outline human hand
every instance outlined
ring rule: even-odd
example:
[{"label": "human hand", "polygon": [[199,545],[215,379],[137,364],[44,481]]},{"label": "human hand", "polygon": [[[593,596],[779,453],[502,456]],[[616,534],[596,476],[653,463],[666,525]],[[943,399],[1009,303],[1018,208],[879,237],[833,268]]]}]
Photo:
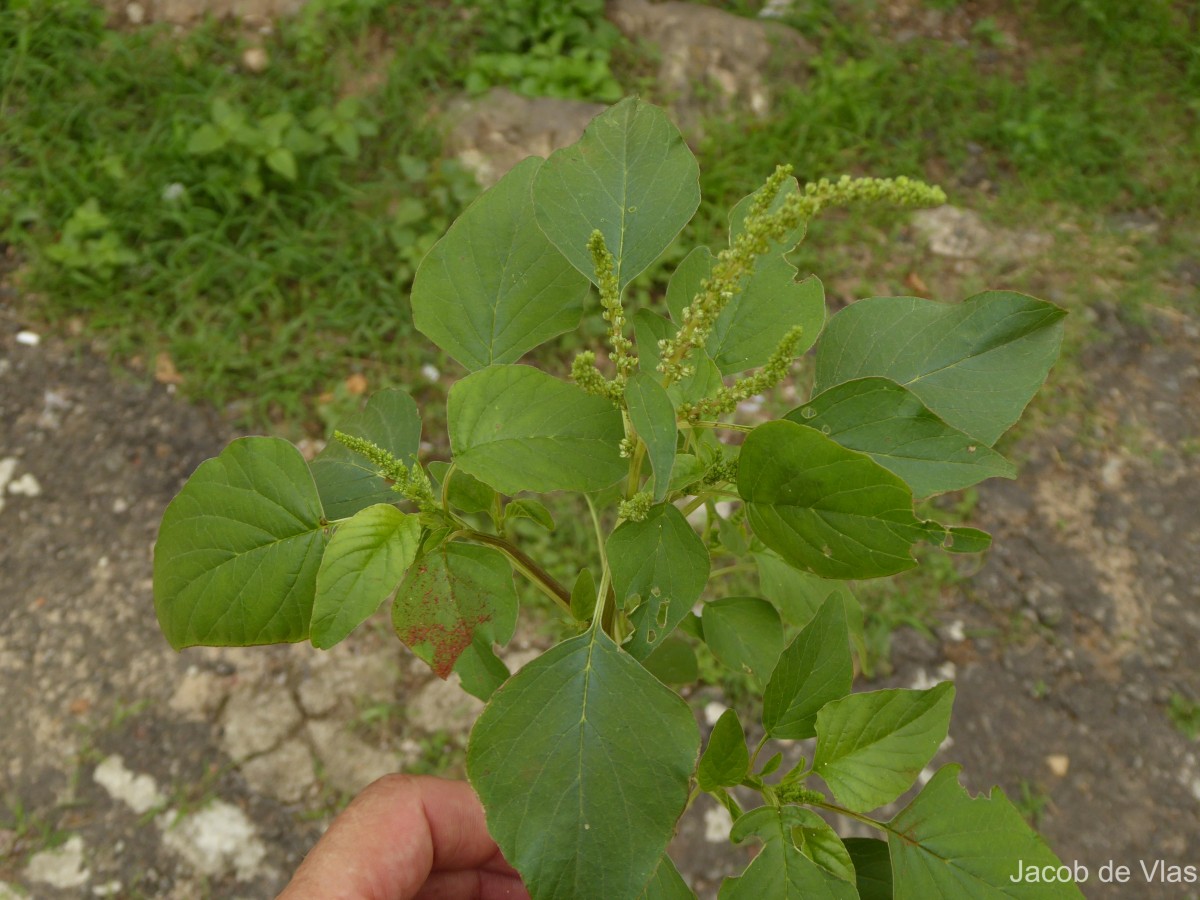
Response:
[{"label": "human hand", "polygon": [[468,784],[427,776],[388,775],[372,783],[351,802],[312,849],[277,900],[502,900],[530,900],[516,870],[508,865],[487,832],[482,805]]}]

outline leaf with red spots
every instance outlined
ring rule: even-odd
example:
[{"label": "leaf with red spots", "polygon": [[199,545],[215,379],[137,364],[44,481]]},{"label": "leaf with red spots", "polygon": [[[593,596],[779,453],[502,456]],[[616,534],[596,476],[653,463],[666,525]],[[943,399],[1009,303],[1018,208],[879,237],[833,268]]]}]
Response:
[{"label": "leaf with red spots", "polygon": [[411,569],[398,590],[393,608],[393,623],[398,637],[442,679],[448,677],[460,655],[470,647],[477,632],[489,641],[504,644],[510,639],[515,628],[518,603],[509,562],[503,554],[490,548],[464,543],[447,543],[425,556]]}]

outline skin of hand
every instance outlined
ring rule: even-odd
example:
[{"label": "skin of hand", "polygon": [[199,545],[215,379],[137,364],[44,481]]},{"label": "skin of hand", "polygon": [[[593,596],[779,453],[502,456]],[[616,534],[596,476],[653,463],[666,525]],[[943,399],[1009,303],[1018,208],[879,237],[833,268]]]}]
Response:
[{"label": "skin of hand", "polygon": [[277,900],[530,900],[516,871],[508,865],[487,832],[482,805],[468,784],[429,776],[388,775],[376,781],[362,791],[336,819],[308,855]]}]

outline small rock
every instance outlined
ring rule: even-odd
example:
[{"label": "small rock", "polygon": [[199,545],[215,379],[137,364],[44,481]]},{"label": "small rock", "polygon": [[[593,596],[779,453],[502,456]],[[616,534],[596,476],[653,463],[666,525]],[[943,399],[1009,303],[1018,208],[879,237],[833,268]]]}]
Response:
[{"label": "small rock", "polygon": [[315,785],[316,780],[310,751],[304,743],[294,738],[286,741],[275,750],[248,761],[241,766],[241,771],[249,786],[256,792],[270,796],[284,803],[296,803],[303,799]]},{"label": "small rock", "polygon": [[8,486],[9,493],[13,495],[21,495],[33,498],[40,496],[42,492],[40,484],[32,474],[26,473],[20,477],[11,481]]},{"label": "small rock", "polygon": [[944,641],[955,643],[961,642],[965,640],[964,622],[961,620],[955,620],[942,627],[939,631],[940,635]]},{"label": "small rock", "polygon": [[454,674],[445,681],[439,679],[429,682],[414,694],[406,708],[408,722],[427,733],[447,732],[453,735],[466,736],[482,709],[484,703],[462,690],[458,676]]},{"label": "small rock", "polygon": [[27,880],[46,884],[59,889],[68,889],[80,887],[90,879],[90,872],[85,868],[83,859],[84,843],[80,836],[76,835],[68,839],[66,843],[54,849],[40,852],[31,857],[24,871],[24,875]]},{"label": "small rock", "polygon": [[14,457],[7,457],[0,459],[0,512],[5,507],[4,499],[5,489],[11,480],[19,461]]},{"label": "small rock", "polygon": [[166,802],[166,798],[159,790],[153,778],[147,774],[135,774],[126,767],[122,756],[113,754],[103,760],[94,770],[93,779],[115,799],[125,803],[137,814],[142,814]]},{"label": "small rock", "polygon": [[139,2],[131,2],[126,6],[125,11],[126,17],[129,23],[136,26],[142,24],[145,18],[145,9]]},{"label": "small rock", "polygon": [[287,690],[280,686],[257,684],[236,691],[230,698],[222,714],[224,729],[222,744],[227,753],[234,759],[240,761],[250,756],[270,750],[277,746],[300,724],[301,715]]},{"label": "small rock", "polygon": [[705,840],[711,843],[725,844],[729,839],[733,823],[729,812],[724,806],[715,805],[704,812]]},{"label": "small rock", "polygon": [[727,709],[728,707],[723,704],[716,701],[711,701],[703,708],[703,713],[706,724],[710,727],[714,727],[717,722]]},{"label": "small rock", "polygon": [[397,767],[397,759],[395,755],[367,744],[335,722],[318,720],[307,722],[307,730],[330,784],[337,789],[349,793],[356,793],[378,778],[395,771]]},{"label": "small rock", "polygon": [[16,335],[16,341],[21,344],[26,346],[35,347],[40,344],[40,335],[35,332],[27,330],[21,330]]},{"label": "small rock", "polygon": [[175,811],[169,811],[158,818],[157,822],[163,833],[163,844],[186,861],[198,874],[212,878],[220,878],[232,873],[242,882],[255,877],[267,852],[252,822],[239,808],[219,799],[202,810],[178,820]]},{"label": "small rock", "polygon": [[1051,771],[1055,776],[1060,778],[1065,777],[1068,771],[1070,761],[1068,755],[1064,754],[1051,754],[1046,757],[1046,762]]},{"label": "small rock", "polygon": [[266,50],[261,47],[251,47],[244,51],[242,58],[243,67],[250,72],[257,74],[265,71],[269,64],[269,56]]},{"label": "small rock", "polygon": [[555,150],[577,141],[590,120],[605,109],[604,105],[557,98],[528,98],[497,87],[481,96],[464,102],[450,115],[454,123],[447,138],[447,150],[471,172],[482,187],[492,187],[512,166],[531,155],[545,157]]},{"label": "small rock", "polygon": [[197,721],[208,721],[214,715],[229,692],[228,679],[210,672],[201,670],[193,666],[187,672],[177,687],[168,704],[171,709],[181,714],[187,719]]},{"label": "small rock", "polygon": [[1115,490],[1121,487],[1123,480],[1122,470],[1124,466],[1124,460],[1118,456],[1110,456],[1106,461],[1101,470],[1100,475],[1101,481],[1105,487],[1111,490]]}]

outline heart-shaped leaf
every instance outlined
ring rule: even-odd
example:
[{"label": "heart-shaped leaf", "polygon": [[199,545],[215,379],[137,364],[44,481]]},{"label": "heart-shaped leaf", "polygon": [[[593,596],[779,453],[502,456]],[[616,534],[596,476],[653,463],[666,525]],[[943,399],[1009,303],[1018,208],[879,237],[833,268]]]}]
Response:
[{"label": "heart-shaped leaf", "polygon": [[596,282],[588,241],[594,230],[599,230],[615,260],[615,272],[620,290],[652,263],[667,248],[697,210],[700,198],[698,165],[679,132],[663,111],[632,97],[617,104],[593,119],[578,142],[551,154],[534,179],[533,194],[537,221],[547,236],[581,273]]},{"label": "heart-shaped leaf", "polygon": [[1015,478],[1017,467],[981,441],[945,423],[929,410],[913,392],[885,378],[869,377],[837,384],[786,415],[787,419],[818,430],[843,446],[864,453],[906,481],[917,498],[965,488],[991,477]]},{"label": "heart-shaped leaf", "polygon": [[[326,516],[331,520],[347,518],[374,503],[397,503],[401,499],[378,474],[378,468],[364,457],[332,439],[310,465]],[[408,394],[397,390],[385,390],[372,395],[365,408],[338,424],[338,430],[351,436],[363,438],[376,444],[407,465],[415,462],[420,443],[421,419],[415,403]]]},{"label": "heart-shaped leaf", "polygon": [[250,437],[234,440],[216,457],[201,464],[166,509],[154,550],[154,601],[159,623],[170,644],[177,649],[195,645],[232,646],[301,641],[308,637],[319,566],[325,542],[321,504],[314,481],[300,452],[288,442],[276,438]]},{"label": "heart-shaped leaf", "polygon": [[867,812],[894,800],[912,785],[922,768],[929,763],[946,737],[954,695],[954,684],[945,682],[929,690],[887,690],[856,694],[825,704],[817,715],[816,729],[818,740],[813,769],[829,786],[841,804],[856,812]]},{"label": "heart-shaped leaf", "polygon": [[942,766],[914,800],[889,823],[888,845],[890,849],[895,900],[925,900],[932,897],[969,897],[987,900],[1011,898],[1079,900],[1083,895],[1073,882],[1014,880],[1019,863],[1023,870],[1043,871],[1046,866],[1057,870],[1061,863],[998,787],[989,795],[972,799],[958,782],[959,765]]},{"label": "heart-shaped leaf", "polygon": [[984,292],[955,305],[909,297],[873,298],[858,301],[831,318],[817,350],[814,394],[820,394],[836,384],[871,376],[885,377],[909,389],[943,421],[990,446],[1018,419],[1023,409],[1042,384],[1060,349],[1065,311],[1054,305],[1012,292]]},{"label": "heart-shaped leaf", "polygon": [[467,761],[469,777],[486,810],[489,831],[534,898],[595,898],[638,897],[655,871],[685,804],[699,745],[699,733],[690,709],[676,694],[656,680],[599,629],[561,643],[527,665],[495,693],[471,732]]},{"label": "heart-shaped leaf", "polygon": [[444,544],[421,558],[399,587],[393,607],[393,624],[399,638],[441,678],[448,677],[458,659],[472,644],[476,636],[481,636],[489,647],[491,642],[506,643],[511,637],[516,624],[518,603],[509,562],[503,554],[491,548],[458,542]]},{"label": "heart-shaped leaf", "polygon": [[589,284],[547,239],[534,220],[531,186],[544,161],[532,156],[517,164],[494,186],[473,202],[423,260],[414,279],[411,297],[414,326],[471,372],[493,364],[515,362],[525,353],[552,338],[578,326]]},{"label": "heart-shaped leaf", "polygon": [[620,456],[619,445],[624,433],[620,414],[612,404],[530,366],[492,366],[464,378],[452,387],[448,399],[448,430],[455,461],[459,468],[505,494],[512,495],[524,490],[542,492],[559,490],[596,491],[612,485],[626,473],[627,464]]},{"label": "heart-shaped leaf", "polygon": [[909,549],[929,533],[913,514],[911,491],[903,480],[863,454],[848,450],[817,431],[783,420],[762,424],[747,436],[739,458],[738,491],[747,504],[747,518],[755,534],[789,563],[826,578],[867,578],[893,574],[916,566]]},{"label": "heart-shaped leaf", "polygon": [[710,557],[701,540],[679,510],[670,503],[653,506],[643,521],[622,523],[610,536],[606,544],[606,554],[611,567],[614,590],[619,605],[626,607],[634,596],[641,599],[631,618],[635,631],[623,648],[637,659],[644,659],[673,631],[699,598],[707,581],[710,568]]}]

